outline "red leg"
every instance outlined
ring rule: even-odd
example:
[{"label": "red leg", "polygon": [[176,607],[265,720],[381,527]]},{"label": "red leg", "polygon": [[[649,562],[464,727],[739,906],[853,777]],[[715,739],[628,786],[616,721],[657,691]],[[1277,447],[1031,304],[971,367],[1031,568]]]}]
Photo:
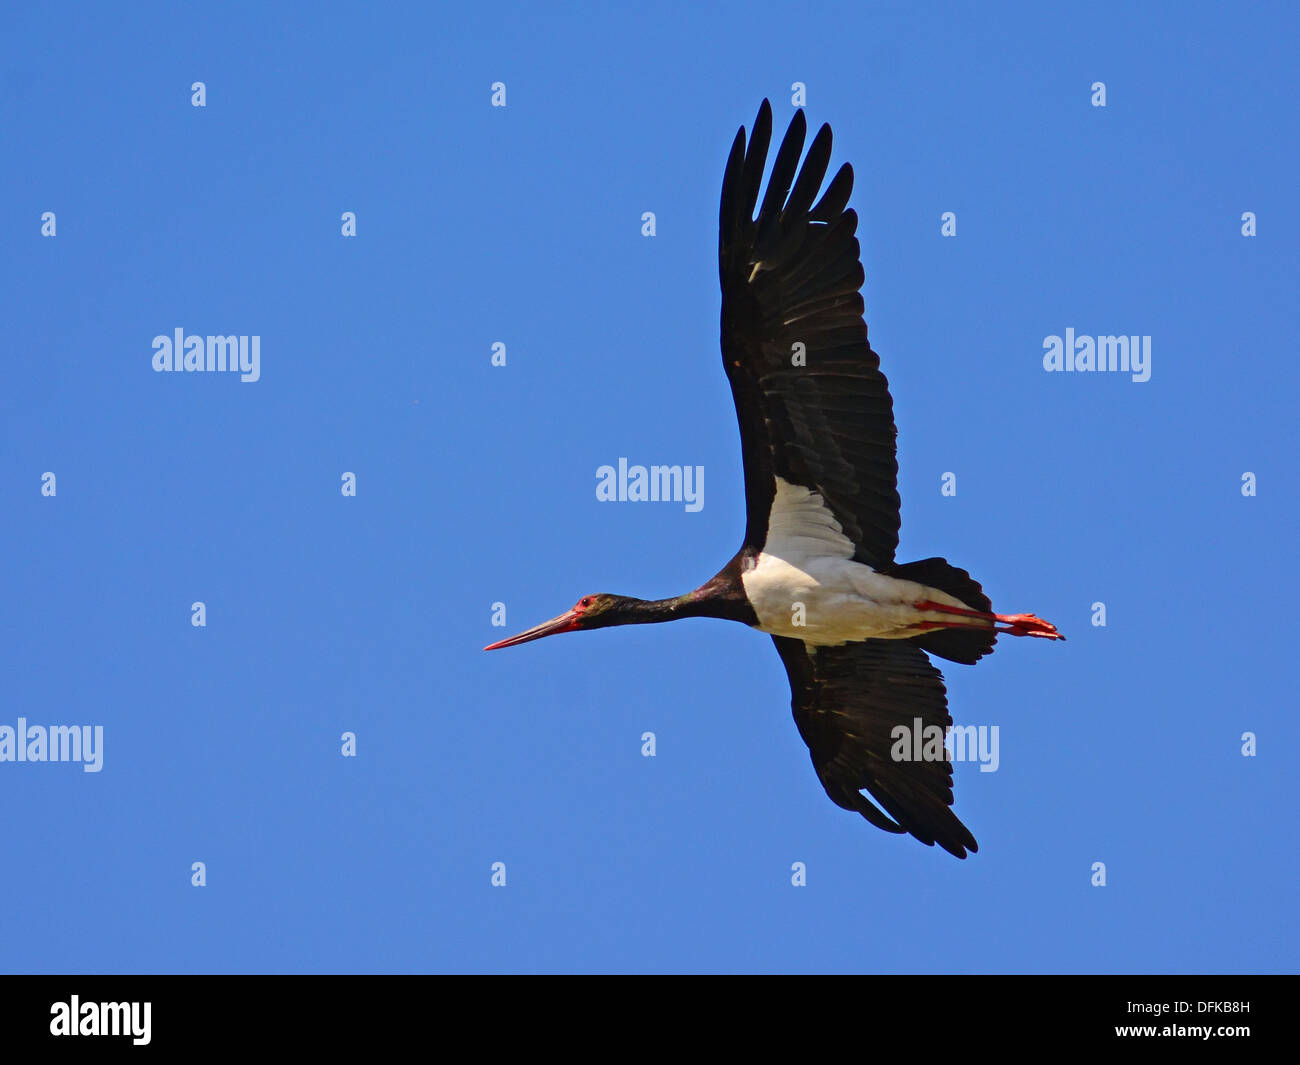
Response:
[{"label": "red leg", "polygon": [[[1002,615],[955,607],[928,601],[922,601],[915,604],[917,609],[976,619],[994,624],[995,631],[1013,635],[1065,640],[1064,636],[1059,633],[1054,625],[1031,614]],[[919,627],[926,629],[952,627],[982,628],[986,626],[958,622],[947,624],[937,622],[923,622]],[[1006,628],[997,628],[1000,623]]]}]

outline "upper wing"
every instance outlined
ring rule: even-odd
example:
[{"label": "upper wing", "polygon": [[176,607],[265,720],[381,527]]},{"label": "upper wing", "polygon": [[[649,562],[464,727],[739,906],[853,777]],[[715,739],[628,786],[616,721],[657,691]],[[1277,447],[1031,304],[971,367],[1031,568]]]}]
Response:
[{"label": "upper wing", "polygon": [[818,492],[855,548],[855,559],[877,568],[892,562],[898,541],[899,502],[892,400],[876,354],[869,347],[860,290],[863,281],[854,211],[845,209],[852,187],[852,168],[845,163],[813,207],[827,169],[832,141],[829,125],[822,125],[795,180],[806,129],[803,110],[797,111],[780,148],[756,219],[755,210],[771,133],[771,108],[764,99],[747,148],[744,127],[738,132],[726,168],[721,199],[719,256],[722,293],[721,348],[740,423],[748,515],[745,544],[762,549],[775,490],[775,476]]},{"label": "upper wing", "polygon": [[[917,744],[932,736],[931,725],[945,731],[951,723],[942,676],[921,649],[903,640],[870,640],[838,646],[809,647],[797,639],[773,636],[791,682],[793,715],[824,789],[838,806],[859,812],[871,823],[890,832],[908,832],[927,845],[937,844],[960,859],[979,848],[973,836],[953,813],[952,768],[945,750],[941,759],[917,760],[912,738],[917,718],[923,730]],[[906,725],[906,745],[900,748],[892,730]],[[889,816],[887,817],[859,792],[865,788]],[[896,751],[914,760],[895,760]]]}]

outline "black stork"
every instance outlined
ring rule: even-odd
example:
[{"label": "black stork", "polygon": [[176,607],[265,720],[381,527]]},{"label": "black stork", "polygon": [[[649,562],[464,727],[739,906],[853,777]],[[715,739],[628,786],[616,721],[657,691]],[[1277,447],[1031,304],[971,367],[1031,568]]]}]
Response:
[{"label": "black stork", "polygon": [[771,107],[764,99],[748,142],[741,126],[725,166],[720,211],[721,349],[739,420],[747,507],[744,545],[714,578],[683,596],[653,601],[607,594],[586,595],[564,614],[485,649],[508,647],[560,633],[700,616],[736,620],[771,635],[790,679],[794,718],[824,789],[835,803],[891,833],[907,832],[960,858],[978,849],[975,838],[954,813],[950,760],[894,760],[896,727],[951,727],[943,678],[926,654],[969,665],[992,651],[998,634],[1063,639],[1053,625],[1031,614],[997,615],[976,580],[942,558],[896,563],[901,502],[897,491],[896,432],[888,386],[866,332],[856,212],[847,208],[854,176],[846,162],[818,199],[831,154],[832,130],[823,124],[799,168],[806,132],[803,110],[797,110],[777,153],[761,205],[758,200],[772,129]]}]

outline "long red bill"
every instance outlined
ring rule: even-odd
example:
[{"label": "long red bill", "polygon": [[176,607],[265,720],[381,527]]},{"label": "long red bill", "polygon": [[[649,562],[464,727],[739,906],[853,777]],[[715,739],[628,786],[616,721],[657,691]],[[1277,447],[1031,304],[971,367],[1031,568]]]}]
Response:
[{"label": "long red bill", "polygon": [[566,613],[514,636],[486,646],[483,650],[493,650],[513,646],[555,634],[574,631],[578,628],[579,613],[575,610],[571,610]]}]

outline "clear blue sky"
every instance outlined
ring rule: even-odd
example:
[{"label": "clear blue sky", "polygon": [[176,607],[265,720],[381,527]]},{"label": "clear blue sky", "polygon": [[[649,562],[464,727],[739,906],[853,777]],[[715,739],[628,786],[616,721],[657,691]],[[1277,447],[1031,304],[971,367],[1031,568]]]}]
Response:
[{"label": "clear blue sky", "polygon": [[[70,6],[10,12],[0,48],[0,298],[3,302],[0,624],[6,723],[103,726],[103,766],[1,762],[0,968],[10,971],[1292,971],[1297,967],[1293,553],[1297,530],[1297,27],[1293,6],[958,5],[920,14],[904,3],[805,7],[768,3],[544,13],[505,5],[327,5],[291,13],[267,4]],[[869,329],[896,397],[903,505],[901,560],[941,554],[975,574],[1000,610],[1039,612],[1070,636],[1065,645],[1013,639],[975,668],[944,664],[957,721],[1000,728],[998,771],[957,766],[957,810],[982,847],[964,863],[835,808],[821,790],[791,719],[785,674],[767,636],[708,619],[563,637],[487,655],[478,649],[601,590],[657,598],[694,588],[732,555],[744,530],[738,436],[717,349],[716,210],[723,164],[734,132],[768,95],[784,129],[794,82],[806,83],[808,119],[835,128],[834,162],[854,163]],[[260,336],[260,379],[152,371],[153,338],[175,331]],[[1043,340],[1065,332],[1151,336],[1152,377],[1044,372]],[[597,502],[595,469],[619,461],[704,466],[705,505]]]}]

